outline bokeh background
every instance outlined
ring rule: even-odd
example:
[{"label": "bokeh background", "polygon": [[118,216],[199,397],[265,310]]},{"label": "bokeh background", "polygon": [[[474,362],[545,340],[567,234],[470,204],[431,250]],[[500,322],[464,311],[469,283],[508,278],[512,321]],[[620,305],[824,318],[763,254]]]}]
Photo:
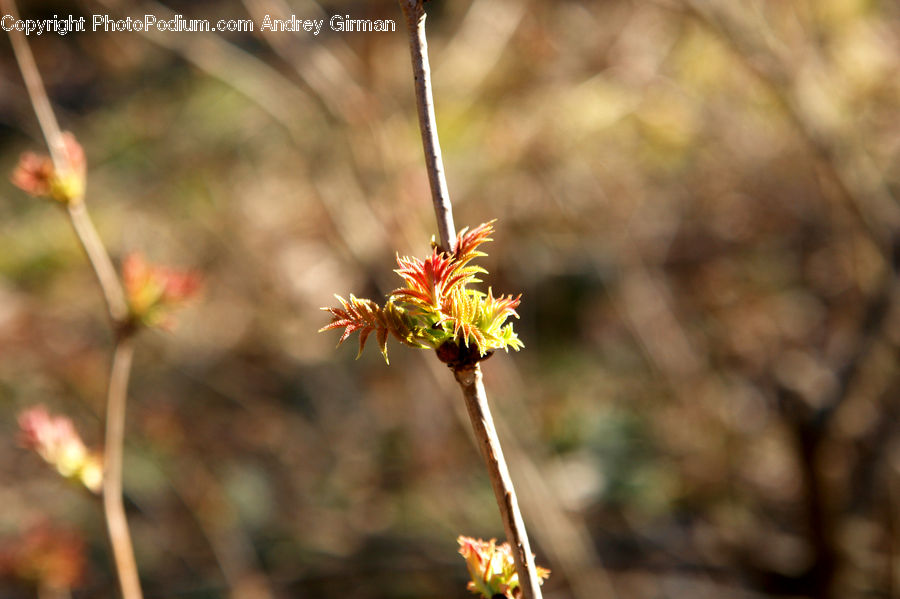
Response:
[{"label": "bokeh background", "polygon": [[[900,476],[897,278],[900,261],[900,5],[891,0],[673,0],[637,1],[432,0],[428,20],[438,121],[458,228],[500,218],[484,264],[495,292],[524,294],[517,329],[527,349],[485,362],[486,382],[538,559],[554,572],[544,588],[547,599],[778,597],[885,598],[900,594]],[[337,334],[316,334],[336,293],[381,298],[400,281],[391,271],[395,254],[424,254],[435,227],[418,135],[407,45],[398,6],[390,0],[348,2],[313,0],[33,2],[20,5],[23,16],[182,14],[189,18],[258,18],[263,14],[395,19],[402,29],[395,34],[81,34],[29,38],[62,126],[76,133],[88,153],[88,206],[115,260],[137,249],[155,261],[199,269],[206,279],[205,292],[169,333],[143,333],[131,386],[125,466],[127,505],[147,598],[467,598],[456,536],[503,537],[496,506],[452,376],[430,353],[391,345],[389,368],[371,347],[357,361],[353,342],[334,350]],[[37,402],[73,418],[89,445],[99,447],[111,341],[95,280],[60,209],[22,194],[4,178],[0,185],[0,559],[2,598],[34,597],[56,575],[77,599],[114,597],[116,590],[99,502],[17,445],[16,413]],[[0,172],[9,173],[23,150],[45,149],[7,39],[0,42]]]}]

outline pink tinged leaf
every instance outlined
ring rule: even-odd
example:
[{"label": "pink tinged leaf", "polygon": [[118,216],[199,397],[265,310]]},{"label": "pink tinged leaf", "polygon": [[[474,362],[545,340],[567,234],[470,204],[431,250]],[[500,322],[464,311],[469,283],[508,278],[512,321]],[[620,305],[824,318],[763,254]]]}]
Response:
[{"label": "pink tinged leaf", "polygon": [[145,283],[146,279],[149,277],[149,268],[142,254],[138,253],[131,253],[125,259],[122,266],[123,282],[129,296],[135,295]]},{"label": "pink tinged leaf", "polygon": [[34,196],[41,196],[48,195],[50,191],[50,184],[54,171],[52,162],[48,156],[40,156],[32,152],[25,152],[21,156],[17,165],[11,176],[12,183],[27,193]]},{"label": "pink tinged leaf", "polygon": [[399,289],[392,292],[392,297],[396,297],[407,298],[416,304],[421,303],[427,305],[431,305],[431,299],[429,295],[420,291],[411,289]]},{"label": "pink tinged leaf", "polygon": [[[520,587],[511,548],[508,543],[497,545],[496,540],[492,539],[488,542],[460,536],[458,540],[461,547],[459,552],[465,559],[471,580],[466,587],[470,590],[487,598],[492,598],[496,593],[508,598],[516,597],[516,588]],[[536,566],[536,573],[540,579],[546,579],[550,574],[549,570]]]},{"label": "pink tinged leaf", "polygon": [[357,356],[357,360],[361,356],[366,342],[373,329],[367,328],[360,332],[359,341],[359,350]]},{"label": "pink tinged leaf", "polygon": [[166,328],[166,323],[172,323],[171,313],[198,293],[202,285],[202,279],[196,271],[180,271],[170,268],[148,263],[140,253],[132,253],[125,258],[122,267],[123,281],[130,312],[145,325]]},{"label": "pink tinged leaf", "polygon": [[48,436],[47,431],[53,429],[51,417],[49,413],[44,406],[40,405],[26,410],[20,413],[18,419],[20,430],[20,444],[27,449],[37,449],[41,444],[42,440]]},{"label": "pink tinged leaf", "polygon": [[458,233],[454,258],[456,262],[464,263],[480,255],[485,255],[484,253],[477,251],[477,247],[481,244],[491,240],[490,236],[493,231],[493,224],[496,219],[480,225],[471,231],[466,228]]},{"label": "pink tinged leaf", "polygon": [[381,352],[384,357],[385,361],[389,364],[388,354],[387,353],[387,340],[388,328],[379,328],[377,331],[377,341],[380,348]]},{"label": "pink tinged leaf", "polygon": [[164,269],[165,291],[165,301],[172,303],[184,302],[197,294],[201,288],[202,280],[199,274],[194,271],[183,271],[181,272],[169,269]]},{"label": "pink tinged leaf", "polygon": [[455,266],[451,258],[434,250],[431,256],[422,261],[415,258],[403,257],[398,257],[398,264],[400,268],[394,271],[406,281],[407,289],[398,289],[393,292],[393,296],[404,296],[418,301],[412,303],[421,303],[422,307],[430,307],[435,310],[439,310],[445,301],[452,288],[460,279],[455,284],[452,279],[455,273]]},{"label": "pink tinged leaf", "polygon": [[466,284],[470,282],[476,282],[474,278],[477,273],[486,273],[486,271],[479,267],[469,267],[457,269],[453,275],[448,278],[445,284],[448,288],[452,288],[462,284]]},{"label": "pink tinged leaf", "polygon": [[349,336],[351,334],[355,331],[361,327],[356,323],[348,323],[343,333],[338,342],[338,346],[342,344]]},{"label": "pink tinged leaf", "polygon": [[318,332],[323,332],[337,328],[343,327],[348,325],[351,321],[337,315],[335,310],[328,308],[321,308],[324,310],[330,311],[334,316],[335,320],[319,329]]},{"label": "pink tinged leaf", "polygon": [[83,194],[86,163],[84,151],[70,132],[63,132],[63,157],[66,164],[59,165],[64,171],[58,172],[50,156],[26,152],[22,154],[11,176],[11,182],[27,193],[34,196],[49,196],[55,199],[66,202],[78,199]]}]

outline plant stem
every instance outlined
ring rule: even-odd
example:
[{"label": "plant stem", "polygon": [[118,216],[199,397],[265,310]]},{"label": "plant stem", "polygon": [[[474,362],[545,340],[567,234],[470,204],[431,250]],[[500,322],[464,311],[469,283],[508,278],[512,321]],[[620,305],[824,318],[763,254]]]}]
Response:
[{"label": "plant stem", "polygon": [[443,164],[435,117],[431,84],[430,66],[428,61],[425,25],[426,14],[421,0],[399,0],[406,20],[413,70],[419,122],[422,138],[426,164],[442,249],[447,252],[454,252],[455,232],[451,204]]},{"label": "plant stem", "polygon": [[[40,126],[48,146],[52,161],[57,172],[64,172],[70,167],[65,157],[65,146],[59,126],[51,106],[29,45],[24,33],[20,30],[12,29],[9,34],[14,53]],[[1,0],[2,13],[11,15],[14,20],[19,20],[17,9],[14,0]]]},{"label": "plant stem", "polygon": [[[133,357],[133,330],[128,327],[128,308],[124,291],[109,255],[93,224],[83,201],[67,203],[69,219],[93,269],[103,294],[116,341],[109,381],[104,450],[103,503],[116,568],[124,599],[143,599],[122,497],[122,463],[127,391]],[[15,56],[52,159],[55,170],[60,174],[71,169],[66,153],[64,140],[28,43],[23,32],[12,29],[10,36]],[[1,11],[18,19],[15,0],[0,0]]]},{"label": "plant stem", "polygon": [[83,202],[74,204],[69,204],[67,208],[71,223],[93,269],[105,299],[109,316],[115,329],[123,326],[127,320],[128,310],[123,289],[115,269]]},{"label": "plant stem", "polygon": [[134,350],[132,338],[127,334],[119,337],[115,347],[109,385],[106,419],[103,488],[103,505],[116,567],[119,577],[120,586],[124,599],[143,599],[122,497],[122,469],[127,391]]},{"label": "plant stem", "polygon": [[504,525],[507,538],[513,551],[513,555],[524,599],[541,599],[542,596],[532,553],[525,526],[518,504],[512,480],[507,467],[493,421],[482,380],[482,375],[479,364],[469,367],[455,370],[454,374],[463,391],[467,410],[486,465]]},{"label": "plant stem", "polygon": [[[523,599],[541,599],[542,595],[526,530],[518,505],[513,485],[496,432],[482,381],[481,369],[477,363],[472,366],[454,369],[455,376],[463,392],[474,431],[484,457],[508,540],[512,549]],[[425,28],[425,13],[422,0],[399,0],[406,21],[414,76],[418,113],[426,164],[440,237],[441,249],[453,253],[456,236],[451,204],[444,171],[434,109]]]},{"label": "plant stem", "polygon": [[[65,145],[61,131],[48,97],[29,45],[23,32],[14,29],[9,32],[15,56],[52,159],[56,172],[64,172],[71,168],[66,157]],[[92,223],[83,202],[69,202],[68,209],[70,220],[95,272],[105,298],[109,314],[115,328],[122,326],[127,317],[127,308],[123,291],[109,256]],[[11,15],[15,19],[19,18],[14,0],[0,0],[3,13]]]}]

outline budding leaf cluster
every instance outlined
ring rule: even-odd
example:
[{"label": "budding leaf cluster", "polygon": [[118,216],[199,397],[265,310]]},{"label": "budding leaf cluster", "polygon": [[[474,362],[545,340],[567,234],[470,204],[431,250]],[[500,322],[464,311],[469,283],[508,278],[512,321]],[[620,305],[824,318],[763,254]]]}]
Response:
[{"label": "budding leaf cluster", "polygon": [[66,162],[57,169],[50,156],[27,152],[23,153],[11,177],[12,183],[24,191],[35,197],[47,197],[63,204],[77,204],[83,200],[86,184],[86,160],[83,148],[69,131],[62,134],[63,146],[62,159]]},{"label": "budding leaf cluster", "polygon": [[484,358],[494,350],[511,348],[517,351],[523,347],[511,324],[506,322],[510,316],[519,317],[516,312],[521,296],[494,296],[491,289],[486,292],[469,288],[469,284],[482,282],[476,277],[488,271],[470,264],[473,259],[487,255],[477,249],[481,244],[491,240],[494,225],[492,220],[469,231],[467,227],[458,234],[453,252],[446,253],[433,249],[431,255],[423,259],[412,257],[397,257],[398,267],[395,271],[406,285],[391,291],[383,308],[371,300],[350,295],[348,300],[336,295],[341,307],[322,308],[332,314],[332,321],[319,331],[344,328],[339,345],[355,332],[359,332],[359,354],[373,331],[382,354],[387,362],[387,340],[390,335],[407,346],[439,350],[439,355],[448,353],[445,348],[452,347],[457,351],[448,352],[457,356],[461,350],[475,349],[477,358]]},{"label": "budding leaf cluster", "polygon": [[20,440],[21,445],[34,451],[64,477],[79,482],[95,493],[100,491],[103,474],[102,460],[99,454],[88,450],[77,432],[70,418],[52,415],[42,406],[35,406],[19,414]]},{"label": "budding leaf cluster", "polygon": [[[202,282],[200,275],[193,271],[181,271],[167,267],[148,263],[140,253],[128,255],[122,266],[122,283],[129,314],[127,325],[134,328],[141,327],[171,329],[174,323],[173,312],[199,293]],[[62,136],[62,164],[56,165],[50,156],[27,152],[22,154],[11,176],[12,183],[32,196],[49,198],[67,206],[79,205],[84,201],[87,162],[83,148],[72,133],[66,131]]]},{"label": "budding leaf cluster", "polygon": [[[497,544],[495,539],[485,541],[464,536],[459,536],[458,541],[460,548],[459,552],[466,561],[468,571],[471,579],[467,586],[468,590],[487,599],[494,599],[499,596],[505,599],[517,599],[521,592],[513,555],[509,543]],[[550,570],[537,566],[536,573],[541,583],[550,576]]]},{"label": "budding leaf cluster", "polygon": [[192,271],[181,271],[166,267],[148,263],[140,253],[132,253],[125,259],[122,270],[125,293],[132,321],[143,326],[170,329],[174,322],[172,314],[175,310],[197,294],[201,285],[200,275]]}]

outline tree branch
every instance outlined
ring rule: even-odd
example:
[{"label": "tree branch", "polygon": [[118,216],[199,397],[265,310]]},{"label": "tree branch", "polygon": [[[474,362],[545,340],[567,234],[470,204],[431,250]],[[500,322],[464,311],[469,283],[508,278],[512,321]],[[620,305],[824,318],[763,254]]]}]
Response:
[{"label": "tree branch", "polygon": [[[66,203],[69,219],[93,269],[103,294],[116,341],[108,388],[108,399],[104,445],[103,504],[117,572],[124,599],[143,599],[122,497],[122,461],[127,390],[133,355],[133,330],[128,325],[128,307],[124,291],[110,257],[92,222],[83,201]],[[63,137],[26,38],[23,32],[12,29],[10,36],[15,56],[57,173],[64,173],[71,170]],[[0,9],[18,19],[14,0],[0,0]]]},{"label": "tree branch", "polygon": [[[512,549],[523,599],[541,599],[542,595],[526,530],[519,508],[513,485],[496,432],[482,381],[481,370],[477,363],[455,367],[454,374],[463,392],[471,422],[485,461],[503,522],[508,542]],[[414,76],[418,113],[426,164],[440,237],[441,249],[449,253],[455,250],[455,227],[453,222],[452,209],[444,171],[434,109],[425,28],[425,13],[422,0],[399,0],[406,21]]]},{"label": "tree branch", "polygon": [[[29,45],[23,32],[13,29],[9,33],[15,56],[52,159],[55,170],[59,173],[67,172],[72,168],[66,156],[66,148],[61,131],[48,97]],[[68,212],[72,226],[95,272],[107,305],[107,310],[115,328],[122,327],[127,317],[127,306],[122,288],[110,258],[91,221],[83,202],[68,202]],[[0,0],[3,12],[19,19],[14,0]]]},{"label": "tree branch", "polygon": [[454,252],[455,230],[449,193],[444,172],[441,150],[438,136],[431,84],[430,66],[428,61],[425,22],[426,17],[422,0],[399,0],[406,20],[415,84],[415,91],[425,159],[442,249],[447,252]]},{"label": "tree branch", "polygon": [[115,330],[119,330],[127,324],[128,308],[123,289],[113,264],[96,230],[83,202],[71,203],[67,207],[70,221],[77,236],[94,271],[104,297],[110,319]]},{"label": "tree branch", "polygon": [[[51,106],[29,45],[23,32],[12,28],[9,32],[11,44],[31,101],[47,144],[54,167],[59,172],[63,172],[70,167],[66,158],[65,144],[56,118]],[[11,15],[14,20],[19,20],[18,12],[14,0],[1,0],[2,13]]]},{"label": "tree branch", "polygon": [[109,383],[107,407],[104,458],[103,495],[104,511],[123,598],[128,599],[143,599],[122,497],[122,470],[127,390],[134,350],[133,341],[130,336],[125,335],[118,340],[115,348]]},{"label": "tree branch", "polygon": [[463,391],[467,410],[486,465],[504,525],[507,539],[511,546],[524,599],[540,599],[542,596],[532,553],[512,481],[495,428],[483,384],[480,366],[476,365],[454,370],[454,374]]}]

